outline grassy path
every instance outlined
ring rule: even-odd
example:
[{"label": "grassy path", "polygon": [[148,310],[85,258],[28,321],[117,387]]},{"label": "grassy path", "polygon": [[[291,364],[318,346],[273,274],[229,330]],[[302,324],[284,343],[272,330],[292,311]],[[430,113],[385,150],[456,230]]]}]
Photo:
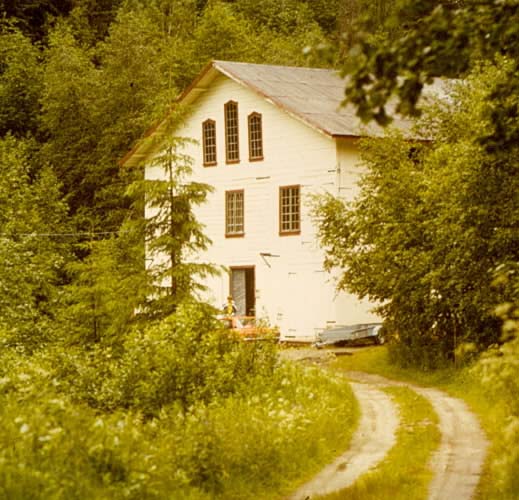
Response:
[{"label": "grassy path", "polygon": [[[369,450],[364,457],[362,448],[352,448],[323,470],[318,476],[298,490],[290,500],[315,499],[337,500],[342,498],[370,500],[390,498],[394,500],[438,500],[448,498],[467,500],[474,498],[486,454],[487,442],[477,419],[462,400],[452,397],[437,389],[421,387],[409,382],[412,376],[404,371],[396,372],[396,378],[405,379],[400,381],[388,379],[374,373],[354,372],[350,369],[363,370],[363,364],[376,358],[380,361],[385,355],[385,350],[358,350],[353,356],[341,357],[334,365],[334,369],[354,380],[352,387],[358,396],[360,387],[364,385],[364,397],[372,390],[372,399],[383,390],[397,404],[400,422],[396,435],[396,444],[392,447],[381,448],[376,460],[369,462]],[[385,410],[381,407],[373,411],[380,411],[379,417],[366,410],[366,403],[359,400],[363,415],[357,435],[364,435],[373,445],[380,436],[376,436],[377,419],[383,418]],[[387,373],[395,369],[384,363],[370,363],[367,371]],[[356,467],[360,463],[372,463],[366,467]]]},{"label": "grassy path", "polygon": [[432,472],[432,480],[428,488],[428,494],[417,498],[427,498],[431,500],[442,500],[448,498],[454,498],[458,500],[469,500],[473,497],[480,475],[486,454],[487,442],[476,418],[470,411],[462,400],[452,397],[437,389],[420,387],[406,382],[392,380],[376,375],[367,374],[362,372],[349,372],[350,377],[354,380],[380,386],[397,387],[404,387],[429,401],[429,415],[432,411],[439,422],[439,430],[441,434],[441,440],[438,448],[427,464]]},{"label": "grassy path", "polygon": [[399,419],[396,408],[391,399],[385,392],[367,384],[358,384],[352,383],[351,386],[360,406],[361,419],[348,450],[325,468],[309,482],[302,486],[291,496],[289,500],[303,500],[313,497],[318,494],[340,490],[352,484],[363,474],[383,460],[389,450],[394,447],[396,441],[395,432],[399,425]]},{"label": "grassy path", "polygon": [[436,417],[429,402],[423,397],[406,387],[388,387],[383,390],[391,395],[398,406],[401,417],[401,424],[397,433],[396,444],[377,468],[363,476],[349,488],[328,495],[311,497],[322,500],[379,500],[383,499],[402,500],[420,500],[426,498],[428,485],[433,476],[428,466],[432,452],[437,448],[440,438]]},{"label": "grassy path", "polygon": [[[455,398],[463,401],[466,406],[478,419],[482,429],[488,440],[488,447],[486,459],[477,474],[472,479],[479,482],[475,488],[473,498],[479,500],[506,500],[519,499],[519,491],[502,490],[500,484],[497,480],[495,467],[491,464],[496,463],[507,443],[503,441],[502,427],[507,415],[502,401],[498,400],[483,387],[477,375],[468,368],[458,369],[451,367],[440,370],[429,372],[413,369],[403,369],[389,362],[387,348],[374,347],[352,350],[353,355],[339,357],[332,365],[332,369],[340,373],[355,371],[360,371],[387,377],[395,381],[399,380],[405,383],[419,384],[424,387],[434,387]],[[473,424],[461,423],[462,428]]]}]

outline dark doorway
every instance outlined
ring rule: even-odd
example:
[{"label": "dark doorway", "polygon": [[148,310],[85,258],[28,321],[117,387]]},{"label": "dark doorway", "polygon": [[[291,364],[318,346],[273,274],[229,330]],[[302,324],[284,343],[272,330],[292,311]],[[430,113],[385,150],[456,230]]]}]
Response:
[{"label": "dark doorway", "polygon": [[230,294],[233,298],[237,309],[237,315],[255,316],[255,269],[252,265],[247,267],[232,267],[230,275]]}]

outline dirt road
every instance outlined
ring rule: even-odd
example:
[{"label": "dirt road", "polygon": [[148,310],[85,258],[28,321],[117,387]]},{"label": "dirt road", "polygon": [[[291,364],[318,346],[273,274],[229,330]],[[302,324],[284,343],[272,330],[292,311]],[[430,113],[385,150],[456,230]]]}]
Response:
[{"label": "dirt road", "polygon": [[351,383],[352,388],[359,403],[361,414],[359,426],[352,439],[350,449],[325,468],[312,480],[306,484],[290,497],[290,500],[304,500],[316,495],[320,495],[333,492],[344,488],[354,483],[357,478],[379,463],[395,443],[395,433],[400,421],[395,407],[388,395],[368,384]]},{"label": "dirt road", "polygon": [[452,397],[437,389],[425,388],[411,384],[389,380],[380,376],[357,372],[349,372],[348,377],[353,380],[364,383],[372,387],[379,387],[395,385],[406,386],[429,400],[438,416],[440,421],[439,426],[442,437],[439,448],[433,456],[430,465],[434,475],[430,485],[428,499],[433,500],[453,499],[460,500],[468,500],[472,498],[478,483],[481,470],[486,455],[487,443],[486,439],[475,416],[471,413],[464,402]]},{"label": "dirt road", "polygon": [[468,409],[463,401],[448,396],[438,390],[413,388],[416,392],[429,399],[440,419],[440,428],[442,435],[440,446],[435,454],[431,463],[431,467],[435,474],[429,488],[429,500],[441,500],[446,498],[463,500],[472,498],[478,483],[486,452],[487,442],[476,418]]},{"label": "dirt road", "polygon": [[430,401],[439,418],[439,427],[442,435],[440,445],[431,460],[430,465],[434,475],[429,487],[428,500],[452,499],[461,500],[470,500],[473,496],[478,483],[487,448],[487,442],[476,418],[469,410],[463,401],[452,397],[436,389],[425,388],[402,382],[393,381],[380,376],[359,372],[348,372],[347,376],[352,382],[352,387],[359,402],[362,414],[361,420],[349,450],[327,467],[311,481],[299,489],[289,500],[307,500],[313,497],[346,488],[352,484],[364,473],[379,463],[395,442],[395,433],[398,426],[398,413],[389,397],[379,389],[389,386],[404,386],[410,388]]}]

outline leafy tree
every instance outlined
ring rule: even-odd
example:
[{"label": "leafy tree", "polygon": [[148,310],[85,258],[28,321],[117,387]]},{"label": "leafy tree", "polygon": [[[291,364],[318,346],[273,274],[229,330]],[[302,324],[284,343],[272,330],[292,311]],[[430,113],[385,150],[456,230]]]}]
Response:
[{"label": "leafy tree", "polygon": [[231,6],[220,2],[207,6],[195,30],[194,52],[199,60],[203,65],[212,59],[222,59],[226,60],[233,59],[244,61],[250,60],[255,53],[254,38],[254,26],[242,15],[234,11]]},{"label": "leafy tree", "polygon": [[61,23],[51,34],[44,68],[41,123],[43,132],[48,136],[42,150],[42,159],[50,164],[62,182],[72,215],[93,206],[95,199],[96,184],[107,180],[97,170],[91,154],[96,150],[96,143],[101,132],[92,108],[101,92],[98,72],[92,63],[88,52],[78,46],[69,27]]},{"label": "leafy tree", "polygon": [[503,344],[492,346],[481,358],[478,364],[474,367],[473,372],[480,376],[488,391],[496,401],[503,405],[503,414],[507,416],[497,442],[500,451],[490,463],[490,470],[501,498],[513,498],[518,490],[519,482],[516,472],[519,466],[519,454],[515,446],[509,444],[519,441],[519,373],[517,361],[519,358],[519,265],[516,261],[499,266],[495,274],[495,286],[503,291],[506,300],[496,308],[496,313],[503,321]]},{"label": "leafy tree", "polygon": [[340,0],[310,0],[306,2],[308,6],[312,11],[314,20],[316,21],[324,32],[332,35],[338,30],[338,17],[342,3]]},{"label": "leafy tree", "polygon": [[123,2],[122,0],[72,0],[73,6],[69,14],[66,18],[74,28],[74,34],[83,46],[93,47],[107,36],[110,25],[113,23],[119,8]]},{"label": "leafy tree", "polygon": [[390,121],[385,107],[392,96],[397,96],[397,112],[407,115],[419,115],[418,100],[425,85],[431,82],[433,77],[460,77],[472,68],[476,68],[479,60],[495,61],[497,57],[505,56],[510,59],[508,79],[495,85],[490,95],[493,101],[500,104],[491,110],[493,129],[488,130],[482,140],[492,147],[501,147],[514,144],[519,136],[518,127],[513,125],[518,113],[516,97],[519,93],[518,65],[519,7],[515,1],[470,0],[465,2],[440,2],[429,0],[421,2],[405,1],[400,4],[394,22],[407,24],[405,35],[385,44],[373,44],[370,34],[359,32],[356,45],[344,62],[344,71],[350,78],[346,88],[347,100],[357,106],[359,116],[365,119],[374,119],[383,125]]},{"label": "leafy tree", "polygon": [[14,28],[4,21],[0,26],[0,137],[9,133],[22,138],[28,134],[37,134],[40,108],[39,103],[42,87],[42,73],[40,63],[40,51],[36,46],[32,45],[30,39],[23,35],[18,29]]},{"label": "leafy tree", "polygon": [[[474,95],[452,95],[445,111],[435,110],[436,116],[429,120],[424,135],[435,139],[435,145],[412,160],[407,157],[410,145],[388,146],[387,152],[367,155],[376,173],[368,175],[361,200],[355,207],[339,208],[343,216],[332,214],[334,200],[328,202],[323,235],[329,245],[331,261],[346,267],[346,274],[356,281],[349,268],[356,259],[346,254],[360,248],[359,259],[366,264],[368,255],[385,259],[387,267],[378,260],[380,276],[393,277],[383,292],[372,287],[376,273],[364,266],[356,286],[360,294],[370,294],[387,301],[384,305],[386,317],[400,325],[399,333],[407,338],[401,345],[411,347],[434,330],[443,332],[444,341],[439,350],[442,357],[453,354],[455,339],[474,340],[484,346],[498,338],[499,332],[492,309],[503,297],[490,285],[495,266],[518,259],[516,238],[513,228],[517,225],[518,209],[515,193],[516,188],[517,126],[519,86],[517,75],[517,46],[519,6],[513,1],[496,2],[472,0],[465,2],[399,2],[394,14],[384,26],[385,31],[398,24],[405,28],[382,42],[366,30],[357,32],[355,45],[344,60],[343,71],[349,78],[346,84],[346,101],[355,104],[359,116],[383,124],[389,124],[388,103],[403,115],[419,116],[418,100],[425,86],[435,77],[458,77],[472,74],[470,88]],[[405,194],[394,186],[397,180],[405,185],[412,203],[403,203],[399,197]],[[343,237],[346,249],[326,238],[334,233]],[[414,313],[403,300],[406,288],[416,309]],[[398,240],[385,231],[389,228],[408,228],[396,231]],[[371,217],[378,222],[370,232],[366,226]],[[381,170],[383,158],[392,166],[387,172]],[[363,221],[360,213],[362,202],[367,210]],[[402,327],[406,321],[416,326],[407,330]],[[423,345],[422,354],[431,353],[431,348]],[[371,211],[378,202],[381,214]],[[382,219],[389,212],[389,224]],[[373,191],[369,200],[368,184]],[[354,214],[356,221],[347,221]]]},{"label": "leafy tree", "polygon": [[27,35],[38,41],[44,39],[46,24],[50,18],[68,14],[72,6],[73,0],[0,0],[0,16],[7,18],[12,18],[23,32]]},{"label": "leafy tree", "polygon": [[111,161],[115,150],[122,155],[131,145],[149,126],[151,120],[161,118],[179,92],[175,72],[170,66],[178,45],[174,43],[173,25],[178,24],[175,16],[150,8],[146,9],[126,10],[121,8],[110,28],[109,36],[96,47],[96,57],[102,69],[101,83],[103,94],[96,103],[97,121],[103,124],[103,134],[101,147],[112,153]]},{"label": "leafy tree", "polygon": [[503,262],[517,260],[519,244],[514,228],[518,223],[516,160],[509,156],[496,163],[495,156],[480,144],[478,137],[492,126],[487,110],[493,104],[487,99],[494,83],[507,75],[506,63],[500,71],[492,67],[474,76],[466,87],[459,87],[448,108],[434,107],[424,127],[437,138],[433,144],[411,144],[399,136],[387,141],[369,140],[364,149],[364,159],[370,170],[363,179],[359,198],[350,204],[329,196],[318,208],[321,240],[328,252],[327,265],[343,269],[340,287],[381,303],[380,311],[390,329],[398,334],[400,341],[393,350],[402,363],[411,363],[425,367],[435,366],[454,356],[461,342],[473,342],[481,349],[499,340],[499,324],[493,314],[494,307],[503,298],[493,287],[493,269]]},{"label": "leafy tree", "polygon": [[167,102],[157,96],[151,96],[156,104],[161,104],[169,107],[173,99],[181,89],[187,86],[206,62],[203,54],[198,54],[194,48],[195,44],[194,35],[196,27],[201,20],[203,9],[196,0],[153,0],[138,2],[142,4],[139,9],[127,6],[128,12],[136,12],[137,10],[147,17],[160,35],[156,43],[160,45],[157,55],[162,64],[161,73],[157,75],[168,89],[176,94],[167,96]]},{"label": "leafy tree", "polygon": [[313,13],[307,3],[294,0],[286,0],[283,2],[278,2],[274,0],[266,0],[260,4],[251,0],[237,0],[234,4],[237,11],[242,13],[249,21],[253,23],[256,28],[260,27],[264,27],[278,34],[289,34],[301,24],[304,23],[309,24],[314,22]]},{"label": "leafy tree", "polygon": [[128,172],[119,170],[117,162],[145,130],[154,117],[161,115],[177,89],[167,76],[168,53],[168,40],[153,23],[146,12],[121,12],[111,27],[108,38],[94,48],[86,49],[79,44],[70,25],[62,22],[50,34],[44,70],[44,81],[42,127],[48,138],[42,149],[42,157],[51,164],[60,177],[77,225],[82,231],[90,231],[93,224],[96,229],[117,230],[124,218],[126,206],[124,194],[128,181],[125,177]]},{"label": "leafy tree", "polygon": [[394,15],[397,9],[396,0],[347,0],[340,3],[337,7],[337,32],[338,36],[336,41],[339,45],[339,50],[343,56],[351,49],[359,36],[365,37],[370,43],[379,44],[383,44],[392,39],[398,34],[401,34],[405,30],[406,22],[394,22]]},{"label": "leafy tree", "polygon": [[4,334],[1,342],[28,351],[39,347],[52,336],[51,324],[55,316],[60,293],[58,288],[62,271],[67,255],[67,246],[59,236],[63,231],[66,206],[60,199],[59,185],[53,173],[47,168],[35,170],[31,164],[31,144],[7,136],[0,142],[0,329]]}]

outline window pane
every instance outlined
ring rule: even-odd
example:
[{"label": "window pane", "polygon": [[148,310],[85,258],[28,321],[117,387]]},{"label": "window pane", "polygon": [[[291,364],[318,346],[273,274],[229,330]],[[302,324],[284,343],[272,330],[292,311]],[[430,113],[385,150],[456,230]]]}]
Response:
[{"label": "window pane", "polygon": [[238,107],[236,103],[232,102],[228,102],[224,107],[225,115],[225,126],[226,148],[227,161],[232,162],[239,161],[239,149],[238,126]]},{"label": "window pane", "polygon": [[242,235],[244,231],[244,195],[243,191],[230,191],[226,193],[226,235]]},{"label": "window pane", "polygon": [[254,113],[249,116],[249,151],[250,159],[263,159],[262,133],[262,119],[261,115],[257,113]]},{"label": "window pane", "polygon": [[216,153],[216,131],[215,122],[211,120],[207,120],[207,121],[203,123],[203,157],[205,165],[212,164],[216,164],[217,160]]},{"label": "window pane", "polygon": [[280,233],[299,232],[300,230],[300,187],[298,186],[280,187]]}]

